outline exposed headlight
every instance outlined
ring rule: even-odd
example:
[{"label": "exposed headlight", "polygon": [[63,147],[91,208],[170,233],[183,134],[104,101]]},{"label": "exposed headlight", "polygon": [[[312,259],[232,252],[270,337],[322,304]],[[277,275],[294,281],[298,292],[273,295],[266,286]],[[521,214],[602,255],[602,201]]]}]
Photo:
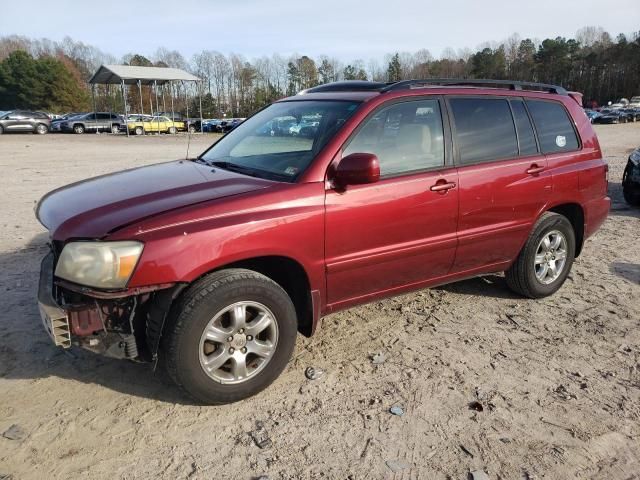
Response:
[{"label": "exposed headlight", "polygon": [[639,148],[632,152],[632,153],[629,158],[629,159],[634,165],[639,166],[640,164],[640,148]]},{"label": "exposed headlight", "polygon": [[56,266],[55,275],[60,278],[86,286],[101,288],[124,288],[132,275],[143,249],[143,243],[132,241],[96,242],[82,241],[69,243],[64,247]]}]

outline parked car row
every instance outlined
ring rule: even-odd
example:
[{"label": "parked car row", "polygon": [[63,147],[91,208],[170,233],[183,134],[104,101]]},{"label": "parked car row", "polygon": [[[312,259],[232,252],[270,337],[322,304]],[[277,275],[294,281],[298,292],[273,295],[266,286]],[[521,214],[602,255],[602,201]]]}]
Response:
[{"label": "parked car row", "polygon": [[601,124],[616,124],[640,121],[640,107],[628,107],[624,108],[604,108],[599,111],[586,109],[585,112],[592,123]]},{"label": "parked car row", "polygon": [[116,134],[129,131],[129,134],[142,135],[146,133],[174,133],[187,131],[191,133],[202,132],[226,133],[232,130],[245,120],[242,118],[235,118],[223,120],[213,119],[207,119],[201,123],[199,119],[185,119],[180,113],[161,112],[154,115],[136,114],[130,114],[125,118],[119,114],[108,112],[72,112],[62,115],[54,115],[37,111],[14,110],[10,111],[0,111],[0,134],[14,132],[29,132],[43,134],[50,132],[57,133],[81,133],[109,132]]},{"label": "parked car row", "polygon": [[226,133],[232,130],[242,123],[246,118],[232,118],[230,119],[206,119],[202,120],[202,125],[200,119],[191,119],[187,120],[188,130],[191,133],[199,132],[212,133]]}]

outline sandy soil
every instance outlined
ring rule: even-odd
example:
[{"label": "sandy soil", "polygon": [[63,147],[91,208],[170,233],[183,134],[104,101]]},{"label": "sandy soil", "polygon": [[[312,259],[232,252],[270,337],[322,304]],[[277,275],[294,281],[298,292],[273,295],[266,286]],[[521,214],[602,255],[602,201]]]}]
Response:
[{"label": "sandy soil", "polygon": [[[602,229],[587,243],[566,284],[555,296],[536,302],[511,295],[501,276],[488,276],[367,305],[325,318],[322,330],[312,339],[299,338],[294,358],[283,375],[263,394],[235,405],[213,408],[192,405],[161,375],[153,374],[147,366],[106,359],[78,350],[64,352],[53,347],[41,327],[35,297],[40,257],[46,252],[46,236],[32,214],[34,203],[47,191],[71,182],[110,171],[185,156],[187,138],[117,138],[107,135],[5,135],[0,138],[0,171],[3,177],[0,242],[0,478],[26,479],[57,478],[231,478],[310,479],[323,478],[464,479],[476,470],[484,470],[491,479],[563,478],[640,479],[640,210],[629,209],[622,201],[619,183],[628,152],[640,144],[640,123],[597,128],[611,172],[612,213]],[[325,371],[319,380],[306,380],[303,370],[310,365]],[[193,137],[191,152],[201,151],[214,137]],[[384,352],[385,362],[372,364],[371,355]],[[403,407],[404,416],[389,414],[391,406]]]}]

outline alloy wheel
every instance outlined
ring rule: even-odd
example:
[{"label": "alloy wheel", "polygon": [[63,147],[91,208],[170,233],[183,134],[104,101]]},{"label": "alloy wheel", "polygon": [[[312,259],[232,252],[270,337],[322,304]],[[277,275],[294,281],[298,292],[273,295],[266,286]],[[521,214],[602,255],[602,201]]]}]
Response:
[{"label": "alloy wheel", "polygon": [[560,276],[564,269],[567,257],[567,240],[563,233],[557,230],[553,230],[545,234],[538,245],[534,261],[535,274],[538,281],[546,285],[553,283]]},{"label": "alloy wheel", "polygon": [[221,310],[209,321],[202,334],[199,346],[199,354],[200,364],[204,372],[215,381],[224,384],[238,384],[254,377],[265,368],[275,353],[278,341],[278,327],[275,316],[266,306],[258,302],[242,301],[228,306]]}]

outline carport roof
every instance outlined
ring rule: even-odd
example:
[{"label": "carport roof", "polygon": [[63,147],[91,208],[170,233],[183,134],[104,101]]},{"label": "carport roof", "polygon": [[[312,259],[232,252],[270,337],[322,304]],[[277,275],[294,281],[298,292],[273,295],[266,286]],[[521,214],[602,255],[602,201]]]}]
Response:
[{"label": "carport roof", "polygon": [[135,84],[139,81],[146,85],[155,83],[162,84],[172,81],[199,81],[199,78],[183,70],[175,68],[135,66],[123,65],[102,65],[91,78],[89,84],[121,84],[124,79],[124,84]]}]

